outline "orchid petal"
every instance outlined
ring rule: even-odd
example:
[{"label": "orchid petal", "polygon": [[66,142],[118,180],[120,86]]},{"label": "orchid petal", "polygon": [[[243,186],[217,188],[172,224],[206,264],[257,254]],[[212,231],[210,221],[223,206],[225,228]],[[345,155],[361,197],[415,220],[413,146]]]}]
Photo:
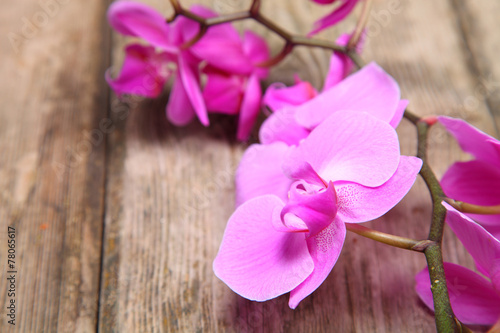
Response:
[{"label": "orchid petal", "polygon": [[318,288],[327,277],[337,261],[344,243],[346,234],[346,230],[344,222],[340,220],[337,216],[332,223],[320,233],[313,237],[308,238],[307,241],[309,252],[314,262],[314,270],[300,285],[291,291],[290,295],[289,304],[290,308],[295,309],[300,302]]},{"label": "orchid petal", "polygon": [[[243,44],[242,45],[244,53],[254,66],[269,59],[270,55],[270,51],[265,39],[256,34],[251,31],[245,31],[244,36]],[[261,80],[266,78],[269,72],[269,69],[265,67],[254,67],[254,73]]]},{"label": "orchid petal", "polygon": [[121,34],[129,36],[139,37],[147,41],[154,46],[160,47],[167,51],[175,52],[176,48],[169,42],[169,25],[165,22],[165,17],[152,8],[144,4],[130,1],[116,1],[110,5],[107,15],[111,26]]},{"label": "orchid petal", "polygon": [[246,201],[252,198],[267,194],[273,194],[279,197],[286,202],[288,191],[293,181],[286,177],[283,173],[281,166],[284,158],[289,148],[286,144],[278,142],[267,145],[253,144],[245,152],[236,171],[236,206],[240,205]]},{"label": "orchid petal", "polygon": [[297,148],[293,147],[288,151],[286,156],[284,160],[293,159],[293,166],[290,162],[283,165],[283,171],[290,179],[299,180],[304,180],[309,183],[315,185],[320,186],[327,187],[327,183],[321,178],[308,162],[300,159],[301,155],[294,152]]},{"label": "orchid petal", "polygon": [[205,60],[210,65],[220,70],[228,72],[232,74],[244,75],[248,75],[253,71],[253,66],[248,56],[245,52],[242,41],[236,29],[231,24],[224,24],[224,29],[221,29],[221,26],[215,26],[216,30],[211,29],[195,44],[189,49],[201,59]]},{"label": "orchid petal", "polygon": [[478,159],[487,163],[493,164],[500,168],[500,142],[496,139],[479,130],[461,119],[457,119],[443,116],[439,116],[438,119],[441,124],[455,137],[463,151],[470,153]]},{"label": "orchid petal", "polygon": [[210,68],[204,70],[207,75],[208,79],[203,91],[203,96],[206,106],[209,111],[228,114],[236,114],[240,111],[240,107],[242,100],[243,80],[240,76],[232,75]]},{"label": "orchid petal", "polygon": [[303,220],[293,214],[289,214],[282,218],[281,213],[284,207],[278,206],[273,210],[272,225],[276,231],[285,232],[300,232],[305,233],[309,232],[307,226]]},{"label": "orchid petal", "polygon": [[396,111],[393,116],[393,117],[389,123],[393,128],[396,128],[399,124],[410,101],[403,99],[399,101]]},{"label": "orchid petal", "polygon": [[313,186],[304,181],[299,181],[293,184],[289,192],[289,199],[281,213],[283,220],[287,214],[292,214],[300,218],[306,224],[309,231],[308,237],[315,236],[331,224],[337,213],[337,200],[334,186],[331,182],[327,188],[321,187]]},{"label": "orchid petal", "polygon": [[352,63],[346,55],[337,53],[334,52],[331,57],[330,60],[329,70],[324,82],[323,90],[325,91],[331,88],[336,85],[340,82],[348,75],[352,68]]},{"label": "orchid petal", "polygon": [[311,0],[319,4],[325,5],[326,4],[330,4],[336,1],[339,1],[337,0]]},{"label": "orchid petal", "polygon": [[[452,308],[454,313],[459,320],[465,324],[493,325],[500,316],[500,296],[489,282],[478,274],[461,266],[445,262],[444,265],[446,279]],[[426,268],[416,275],[416,289],[417,293],[421,299],[429,308],[434,309],[431,287],[428,268]]]},{"label": "orchid petal", "polygon": [[345,0],[343,4],[337,8],[332,12],[314,23],[313,30],[307,36],[311,36],[337,23],[345,18],[354,8],[358,1],[359,0]]},{"label": "orchid petal", "polygon": [[256,75],[251,75],[248,80],[244,96],[241,105],[241,110],[239,116],[238,122],[237,139],[242,141],[247,140],[251,132],[257,118],[260,109],[262,94],[259,80]]},{"label": "orchid petal", "polygon": [[[499,240],[500,240],[500,224],[494,225],[483,225],[485,224],[481,225],[484,227],[486,231],[487,231],[495,238]],[[468,215],[470,215],[469,213]]]},{"label": "orchid petal", "polygon": [[199,83],[199,74],[191,68],[193,65],[188,63],[183,55],[179,56],[178,68],[180,77],[181,79],[188,97],[200,121],[203,125],[208,126],[209,122],[208,116],[206,108],[200,88]]},{"label": "orchid petal", "polygon": [[[333,52],[330,61],[329,70],[324,82],[323,90],[327,90],[337,84],[345,78],[349,74],[353,67],[353,62],[346,54],[338,52]],[[337,45],[346,46],[351,36],[350,34],[342,34],[336,41]],[[361,49],[360,45],[357,49]],[[360,50],[357,51],[360,52]]]},{"label": "orchid petal", "polygon": [[382,185],[378,187],[368,187],[353,183],[340,182],[335,184],[335,188],[337,192],[338,204],[338,216],[345,222],[353,223],[370,221],[381,216],[394,207],[408,192],[414,183],[422,165],[422,161],[419,158],[406,156],[401,156],[400,162],[398,168],[392,177]]},{"label": "orchid petal", "polygon": [[[500,289],[500,241],[493,236],[477,223],[465,215],[457,211],[446,203],[442,204],[447,209],[446,222],[451,228],[474,259],[478,268],[481,272],[485,272]],[[493,281],[494,277],[496,281]]]},{"label": "orchid petal", "polygon": [[113,90],[119,95],[126,93],[150,97],[156,97],[160,94],[167,79],[171,74],[164,65],[168,62],[168,57],[163,53],[156,53],[153,47],[136,44],[131,44],[125,48],[126,54],[122,69],[119,75],[116,79],[112,79],[108,73],[106,73],[106,80]]},{"label": "orchid petal", "polygon": [[285,107],[299,105],[315,97],[318,93],[310,83],[306,81],[298,81],[295,85],[288,87],[282,87],[282,84],[271,84],[266,91],[263,98],[263,104],[267,106],[273,111],[277,111]]},{"label": "orchid petal", "polygon": [[268,300],[288,292],[295,288],[309,276],[314,268],[314,264],[309,253],[303,233],[293,233],[279,232],[274,229],[271,222],[273,212],[276,207],[283,206],[283,202],[277,197],[272,195],[268,195],[253,199],[240,206],[229,219],[219,251],[213,265],[215,274],[234,291],[240,295],[251,300],[262,301]]},{"label": "orchid petal", "polygon": [[[191,48],[191,51],[210,65],[219,69],[233,74],[246,75],[250,74],[253,68],[253,66],[243,52],[241,41],[233,42],[222,37],[203,38]],[[221,56],[222,53],[225,56]]]},{"label": "orchid petal", "polygon": [[265,120],[261,126],[259,133],[260,143],[267,144],[274,142],[283,142],[289,145],[297,145],[309,135],[310,131],[296,122],[295,117],[295,108],[286,107],[275,112]]},{"label": "orchid petal", "polygon": [[327,90],[326,90],[313,99],[297,107],[297,120],[299,124],[308,128],[313,128],[319,124],[329,116],[334,113],[341,110],[364,111],[388,123],[393,119],[400,100],[400,90],[398,85],[394,79],[375,63],[371,63],[357,72],[351,75],[339,83]]},{"label": "orchid petal", "polygon": [[194,118],[195,114],[194,109],[186,92],[183,83],[178,77],[174,82],[169,96],[169,100],[166,107],[167,119],[173,124],[177,126],[183,126],[188,124]]},{"label": "orchid petal", "polygon": [[398,137],[394,129],[388,124],[366,113],[346,111],[340,111],[335,113],[314,129],[311,133],[287,158],[284,163],[284,170],[292,170],[298,165],[297,161],[307,161],[321,178],[327,181],[348,181],[371,187],[380,186],[392,177],[398,167],[400,158]]},{"label": "orchid petal", "polygon": [[[453,199],[477,205],[487,206],[500,205],[500,167],[486,163],[479,160],[465,162],[458,162],[454,164],[447,170],[440,183],[446,195]],[[500,225],[500,215],[490,215],[468,214],[475,220],[489,226]]]}]

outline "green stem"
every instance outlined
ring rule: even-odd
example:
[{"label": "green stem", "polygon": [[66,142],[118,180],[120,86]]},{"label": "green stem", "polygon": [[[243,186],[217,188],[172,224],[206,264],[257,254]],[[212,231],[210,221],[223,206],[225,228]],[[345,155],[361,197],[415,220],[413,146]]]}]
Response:
[{"label": "green stem", "polygon": [[354,30],[349,40],[346,48],[349,52],[349,50],[354,50],[359,42],[367,23],[369,19],[369,15],[373,0],[365,0],[364,3],[363,7],[362,12]]},{"label": "green stem", "polygon": [[362,226],[358,224],[350,223],[346,223],[346,229],[361,236],[392,246],[404,249],[409,250],[420,252],[424,252],[425,248],[432,242],[428,240],[420,240],[420,241],[412,239],[385,233]]},{"label": "green stem", "polygon": [[282,61],[293,49],[294,46],[290,44],[286,43],[284,47],[282,48],[281,52],[272,58],[269,59],[263,62],[256,64],[256,66],[261,67],[270,67],[275,65]]},{"label": "green stem", "polygon": [[417,157],[422,158],[423,164],[420,173],[429,190],[433,205],[431,224],[428,239],[434,243],[426,248],[424,252],[427,261],[431,284],[435,314],[436,329],[439,333],[450,332],[461,332],[460,324],[455,318],[451,306],[447,286],[444,269],[441,246],[444,230],[446,211],[445,207],[441,203],[444,193],[434,173],[428,164],[427,159],[427,149],[429,124],[424,121],[416,119],[416,116],[408,112],[407,118],[415,124],[417,128]]},{"label": "green stem", "polygon": [[426,248],[424,252],[427,262],[431,283],[431,288],[433,296],[434,309],[436,322],[436,328],[439,333],[445,333],[462,332],[455,318],[449,302],[449,298],[443,264],[442,253],[440,244],[434,243]]},{"label": "green stem", "polygon": [[459,201],[446,197],[443,200],[459,211],[465,213],[478,214],[491,215],[495,215],[500,214],[500,205],[488,206],[484,206],[476,205],[465,202]]}]

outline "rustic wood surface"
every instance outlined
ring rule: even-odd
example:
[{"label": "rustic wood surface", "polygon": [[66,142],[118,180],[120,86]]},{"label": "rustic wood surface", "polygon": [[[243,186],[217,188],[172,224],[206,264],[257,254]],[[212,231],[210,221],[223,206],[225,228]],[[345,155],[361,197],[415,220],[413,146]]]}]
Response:
[{"label": "rustic wood surface", "polygon": [[[0,290],[0,332],[290,332],[435,332],[434,318],[414,294],[414,275],[426,265],[422,254],[391,248],[351,234],[333,271],[321,287],[294,311],[287,308],[288,295],[263,303],[250,302],[236,295],[215,277],[211,267],[234,204],[234,171],[246,146],[234,141],[234,122],[223,117],[212,117],[213,125],[207,129],[196,123],[176,129],[165,120],[166,95],[157,100],[132,99],[120,102],[109,90],[103,78],[106,68],[120,69],[126,39],[111,32],[104,17],[109,1],[27,0],[23,1],[3,0],[0,4],[0,102]],[[376,61],[396,78],[413,111],[419,115],[442,114],[461,117],[496,137],[500,121],[500,39],[498,17],[499,1],[448,0],[444,1],[375,0],[363,58]],[[430,212],[430,198],[420,179],[407,197],[386,216],[367,225],[383,231],[416,238],[426,238]],[[270,74],[266,84],[276,81],[291,83],[293,72],[320,88],[330,57],[325,51],[299,48]],[[324,8],[305,1],[263,1],[266,13],[288,30],[304,34]],[[467,158],[445,132],[438,128],[432,131],[430,159],[439,177],[455,159]],[[8,303],[7,226],[16,228],[16,326],[8,325],[7,308]],[[446,260],[473,267],[469,256],[448,229],[444,242]],[[415,153],[415,130],[404,120],[399,131],[403,154]],[[248,5],[248,0],[206,0],[201,2],[221,12],[231,12]],[[353,29],[354,17],[320,37],[333,39],[340,31]],[[168,15],[172,11],[167,0],[147,0],[149,4]],[[262,29],[258,30],[271,38],[274,52],[278,52],[281,41]],[[255,27],[255,22],[242,22],[238,28]]]}]

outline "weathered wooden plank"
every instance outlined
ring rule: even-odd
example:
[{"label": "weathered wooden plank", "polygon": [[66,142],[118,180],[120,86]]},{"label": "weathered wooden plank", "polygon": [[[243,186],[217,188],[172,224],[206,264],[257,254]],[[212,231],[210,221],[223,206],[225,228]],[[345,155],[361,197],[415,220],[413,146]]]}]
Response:
[{"label": "weathered wooden plank", "polygon": [[[414,290],[414,275],[425,266],[425,259],[419,254],[393,249],[350,234],[338,263],[323,285],[294,311],[287,307],[287,295],[265,303],[247,301],[234,294],[213,275],[211,265],[218,248],[226,222],[233,209],[234,186],[232,180],[234,169],[245,147],[231,141],[225,133],[230,124],[215,125],[209,130],[195,123],[185,128],[174,128],[164,120],[164,98],[157,101],[132,100],[129,112],[113,98],[111,111],[116,128],[110,139],[106,203],[105,253],[103,261],[103,293],[101,299],[100,327],[103,332],[117,331],[157,332],[172,331],[286,331],[315,332],[328,331],[351,332],[430,332],[434,330],[433,315],[419,302]],[[461,44],[462,32],[456,25],[457,15],[450,2],[402,1],[391,5],[385,1],[375,1],[365,58],[376,60],[399,81],[404,97],[409,98],[413,109],[419,114],[445,114],[463,117],[490,133],[494,131],[486,104],[481,101],[473,112],[463,107],[463,101],[475,87],[476,82]],[[430,213],[430,199],[420,180],[408,196],[386,216],[368,225],[384,231],[416,238],[426,237]],[[319,87],[328,64],[328,54],[319,50],[299,49],[266,80],[291,82],[290,74],[296,72]],[[272,16],[289,29],[304,32],[321,10],[307,2],[274,1],[272,5]],[[435,130],[430,154],[437,173],[441,176],[452,161],[463,156],[453,142]],[[446,260],[473,265],[464,250],[449,232],[445,236]],[[403,152],[409,154],[415,151],[414,129],[405,122],[399,130]],[[114,45],[114,64],[120,64],[124,40],[120,37]],[[241,3],[206,2],[229,10]],[[168,5],[159,1],[146,1],[164,12],[168,12]],[[335,33],[324,33],[325,38],[334,38]],[[341,27],[352,26],[352,19]],[[269,13],[271,4],[264,3]]]},{"label": "weathered wooden plank", "polygon": [[493,31],[498,31],[500,25],[498,21],[498,14],[500,10],[500,4],[496,1],[489,1],[479,3],[472,1],[453,0],[453,8],[456,10],[458,19],[457,22],[462,33],[464,51],[468,57],[468,63],[471,71],[474,75],[476,79],[476,84],[473,90],[465,101],[466,107],[473,110],[482,102],[486,104],[489,110],[496,122],[496,129],[498,135],[500,130],[500,67],[498,63],[498,54],[500,51],[500,40]]},{"label": "weathered wooden plank", "polygon": [[[93,332],[97,323],[104,185],[104,134],[99,126],[107,111],[107,90],[102,74],[106,66],[106,34],[103,28],[103,16],[106,5],[100,1],[72,2],[60,0],[34,1],[8,1],[0,3],[1,64],[0,100],[4,103],[0,113],[0,195],[1,264],[0,297],[1,309],[0,332]],[[16,230],[16,326],[9,325],[6,319],[6,307],[11,298],[7,295],[6,226],[14,226]]]}]

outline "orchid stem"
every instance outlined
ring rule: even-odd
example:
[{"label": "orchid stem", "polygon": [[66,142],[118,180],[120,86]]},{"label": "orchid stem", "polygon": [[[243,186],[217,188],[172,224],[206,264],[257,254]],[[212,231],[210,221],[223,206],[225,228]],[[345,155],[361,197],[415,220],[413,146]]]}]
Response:
[{"label": "orchid stem", "polygon": [[170,2],[173,7],[175,12],[178,13],[182,11],[181,6],[179,2],[177,1],[179,0],[170,0]]},{"label": "orchid stem", "polygon": [[420,241],[412,239],[385,233],[362,226],[358,224],[350,223],[346,223],[346,229],[361,236],[392,246],[404,249],[409,250],[420,252],[424,252],[426,247],[434,242],[427,240],[422,240]]},{"label": "orchid stem", "polygon": [[477,214],[492,215],[500,214],[500,205],[488,206],[484,206],[476,205],[456,200],[446,197],[443,200],[459,211],[465,213]]},{"label": "orchid stem", "polygon": [[218,16],[205,19],[205,23],[207,27],[220,24],[237,21],[246,19],[251,18],[251,12],[247,11],[240,11],[242,12],[238,12],[222,16]]},{"label": "orchid stem", "polygon": [[449,296],[446,281],[444,277],[445,275],[443,263],[441,247],[439,243],[434,243],[426,248],[424,252],[427,262],[431,284],[431,288],[433,296],[434,310],[436,322],[436,327],[438,332],[462,332],[456,320],[449,302]]},{"label": "orchid stem", "polygon": [[[183,16],[199,23],[202,28],[196,36],[182,45],[182,48],[186,48],[194,44],[203,37],[207,30],[211,26],[247,19],[253,19],[282,38],[286,42],[285,47],[282,52],[272,59],[264,63],[257,65],[268,67],[277,64],[285,58],[295,46],[301,46],[316,47],[339,52],[348,55],[358,68],[363,67],[355,50],[349,50],[345,47],[328,41],[312,38],[294,35],[290,33],[261,14],[260,9],[261,0],[255,0],[253,1],[249,10],[207,18],[201,17],[183,8],[177,0],[170,0],[174,10],[174,15],[166,20],[169,24],[178,16]],[[366,1],[371,3],[371,0]]]},{"label": "orchid stem", "polygon": [[203,37],[206,32],[208,28],[206,25],[201,25],[199,32],[191,39],[181,45],[180,49],[182,50],[186,50],[187,49],[193,45]]},{"label": "orchid stem", "polygon": [[369,17],[370,10],[373,2],[372,0],[365,0],[361,15],[357,23],[354,31],[347,45],[347,51],[354,50],[358,44],[368,21]]},{"label": "orchid stem", "polygon": [[417,127],[417,155],[423,162],[420,174],[427,186],[431,196],[433,206],[431,220],[431,224],[428,239],[434,243],[426,248],[424,252],[427,262],[428,267],[434,306],[436,327],[439,333],[446,332],[462,332],[461,324],[457,321],[452,310],[445,276],[441,245],[443,236],[446,212],[445,208],[441,203],[444,193],[437,178],[427,162],[428,132],[430,127],[429,123],[416,116],[409,112],[405,111],[405,117],[411,121]]},{"label": "orchid stem", "polygon": [[271,58],[266,61],[256,64],[257,67],[270,67],[275,65],[282,61],[293,49],[294,46],[288,43],[287,42],[281,51],[281,52],[276,55],[275,57]]}]

